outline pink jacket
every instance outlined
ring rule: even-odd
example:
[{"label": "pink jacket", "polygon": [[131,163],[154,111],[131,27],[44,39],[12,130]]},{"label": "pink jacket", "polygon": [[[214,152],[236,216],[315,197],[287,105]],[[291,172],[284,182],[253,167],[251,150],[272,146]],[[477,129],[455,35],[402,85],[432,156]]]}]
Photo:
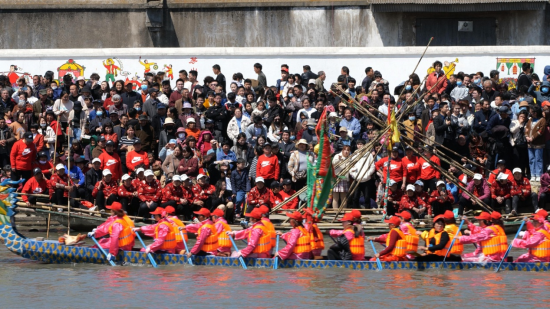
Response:
[{"label": "pink jacket", "polygon": [[[122,247],[118,247],[118,242],[119,234],[123,231],[123,226],[119,223],[114,223],[114,221],[119,218],[116,216],[110,216],[104,223],[97,227],[95,234],[95,238],[100,238],[104,236],[109,235],[109,228],[112,224],[112,232],[109,238],[102,239],[98,240],[98,241],[102,249],[109,249],[109,253],[116,256],[119,250],[131,251],[134,245],[134,242],[126,246]],[[114,239],[116,241],[110,241]]]},{"label": "pink jacket", "polygon": [[[154,240],[153,245],[152,243],[149,247],[152,253],[160,250],[160,248],[164,242],[165,239],[169,232],[169,228],[164,224],[159,223],[166,222],[170,222],[164,218],[155,224],[147,226],[144,226],[140,228],[144,235],[151,237],[155,237],[155,231],[158,225],[158,236]],[[171,254],[175,254],[175,248],[170,250],[163,250]]]},{"label": "pink jacket", "polygon": [[[207,224],[212,224],[213,226],[213,222],[209,219],[208,219],[196,224],[187,225],[186,228],[187,231],[193,233],[198,233],[198,230],[201,229],[201,234],[197,238],[197,240],[195,244],[191,250],[190,250],[192,254],[196,254],[201,251],[202,247],[206,240],[211,234],[211,230],[203,225]],[[214,255],[218,252],[213,251],[211,252],[207,252]]]},{"label": "pink jacket", "polygon": [[[242,257],[247,257],[252,253],[259,242],[259,240],[263,233],[264,232],[260,229],[253,228],[259,225],[263,226],[262,222],[256,222],[250,227],[244,230],[239,231],[235,232],[235,239],[239,240],[242,239],[247,239],[250,233],[251,235],[248,240],[248,244],[246,248],[240,250]],[[270,257],[268,253],[258,254],[257,257],[262,258],[268,258]]]},{"label": "pink jacket", "polygon": [[[475,234],[472,230],[472,234],[468,236],[460,236],[459,241],[463,244],[475,243],[479,243],[482,241],[488,240],[497,235],[489,227],[483,228],[479,228],[479,232],[476,228]],[[486,256],[487,259],[493,261],[501,261],[503,256],[503,252],[498,254],[494,254]],[[482,250],[480,245],[478,246],[479,250]],[[471,224],[470,223],[469,228]]]},{"label": "pink jacket", "polygon": [[287,243],[285,247],[278,252],[279,256],[282,260],[291,259],[311,259],[311,252],[297,254],[293,252],[301,233],[300,229],[294,228],[290,230],[292,231],[286,233],[282,235],[283,240]]},{"label": "pink jacket", "polygon": [[[353,238],[354,240],[354,233],[349,230],[344,231],[342,230],[330,230],[329,234],[333,237],[338,237],[342,235],[346,235],[345,236],[350,242]],[[364,260],[365,258],[363,255],[353,254],[352,255],[352,260]]]}]

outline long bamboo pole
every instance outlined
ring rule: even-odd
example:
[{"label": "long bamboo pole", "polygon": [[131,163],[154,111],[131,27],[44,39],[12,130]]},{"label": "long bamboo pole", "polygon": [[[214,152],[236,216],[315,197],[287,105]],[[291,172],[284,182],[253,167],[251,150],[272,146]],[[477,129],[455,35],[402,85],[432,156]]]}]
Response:
[{"label": "long bamboo pole", "polygon": [[[56,150],[57,144],[57,140],[58,136],[57,131],[59,130],[60,120],[60,115],[58,115],[57,118],[57,127],[53,130],[55,130],[55,136],[54,149],[53,160],[52,162],[54,166],[54,171],[55,169],[55,164],[56,164],[55,160],[57,152],[57,148]],[[49,239],[49,232],[50,228],[51,214],[48,214],[46,237],[46,239]]]}]

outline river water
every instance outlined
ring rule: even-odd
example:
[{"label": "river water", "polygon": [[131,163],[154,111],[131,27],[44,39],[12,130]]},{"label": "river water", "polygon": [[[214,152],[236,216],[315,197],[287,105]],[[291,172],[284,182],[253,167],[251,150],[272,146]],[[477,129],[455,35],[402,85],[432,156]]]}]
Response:
[{"label": "river water", "polygon": [[[416,308],[420,306],[439,307],[490,307],[523,308],[542,306],[550,302],[550,282],[548,273],[506,272],[429,270],[425,271],[390,270],[380,271],[358,271],[342,269],[315,270],[301,269],[293,270],[249,269],[197,266],[168,266],[155,269],[149,266],[123,266],[113,267],[87,264],[47,265],[24,259],[8,251],[2,243],[0,247],[0,288],[2,295],[0,308],[104,308],[119,307],[142,308],[153,306],[160,308],[188,307],[217,308],[300,308],[307,307],[384,308]],[[42,235],[27,233],[29,237]]]}]

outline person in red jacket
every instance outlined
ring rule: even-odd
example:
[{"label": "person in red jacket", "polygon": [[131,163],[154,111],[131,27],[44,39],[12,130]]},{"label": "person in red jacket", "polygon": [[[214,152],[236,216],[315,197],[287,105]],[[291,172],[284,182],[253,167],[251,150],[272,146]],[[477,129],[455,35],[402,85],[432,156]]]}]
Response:
[{"label": "person in red jacket", "polygon": [[501,159],[497,161],[497,169],[493,170],[489,176],[488,181],[488,183],[492,185],[496,180],[497,176],[501,173],[506,174],[508,178],[509,183],[510,182],[514,181],[513,173],[508,169],[506,168],[506,164],[505,160]]},{"label": "person in red jacket", "polygon": [[437,190],[432,191],[429,201],[431,210],[431,214],[435,217],[444,214],[446,210],[453,211],[453,207],[452,206],[455,202],[454,196],[452,194],[449,190],[446,190],[446,186],[444,181],[440,180],[436,184]]},{"label": "person in red jacket", "polygon": [[158,207],[161,195],[162,194],[160,182],[156,179],[154,174],[152,170],[146,170],[144,174],[146,180],[144,184],[141,185],[138,191],[138,196],[141,201],[138,213],[138,215],[144,218],[148,218],[151,212],[155,210]]},{"label": "person in red jacket", "polygon": [[403,190],[405,187],[405,185],[414,184],[418,179],[420,175],[420,167],[418,164],[418,158],[414,154],[412,147],[408,145],[405,151],[406,156],[402,158],[402,163],[404,170],[404,176],[402,188]]},{"label": "person in red jacket", "polygon": [[180,179],[182,183],[181,188],[182,188],[183,196],[184,200],[182,204],[183,208],[179,210],[182,214],[185,220],[192,220],[192,214],[194,210],[194,199],[195,199],[192,187],[191,179],[186,175],[180,175]]},{"label": "person in red jacket", "polygon": [[445,72],[442,69],[442,63],[439,61],[435,61],[433,64],[434,71],[428,75],[426,82],[426,88],[429,94],[437,93],[442,94],[445,90],[447,88],[448,82]]},{"label": "person in red jacket", "polygon": [[72,191],[72,186],[69,185],[69,179],[68,175],[65,171],[65,168],[63,164],[56,164],[56,172],[51,178],[48,183],[48,189],[50,197],[51,202],[56,205],[67,205],[68,192]]},{"label": "person in red jacket", "polygon": [[181,179],[179,175],[174,175],[172,178],[172,182],[166,184],[162,190],[161,201],[160,207],[165,208],[168,206],[172,206],[175,209],[183,209],[183,205],[181,205],[185,199],[182,187],[182,183]]},{"label": "person in red jacket", "polygon": [[[387,216],[391,216],[396,214],[399,208],[399,204],[403,195],[403,191],[398,187],[397,182],[394,181],[390,179],[390,186],[388,189],[388,204],[386,208]],[[382,199],[382,206],[384,206],[384,202]]]},{"label": "person in red jacket", "polygon": [[271,190],[266,186],[265,181],[262,177],[256,177],[255,180],[256,186],[252,188],[248,194],[247,201],[247,208],[244,213],[250,213],[253,209],[261,206],[262,205],[267,205],[271,210],[271,201],[274,200],[273,194]]},{"label": "person in red jacket", "polygon": [[[31,177],[25,184],[22,190],[22,193],[27,194],[48,194],[48,182],[44,178],[41,168],[35,168],[33,171],[34,177]],[[22,195],[21,198],[26,205],[28,206],[32,205],[36,205],[37,197],[33,196]]]},{"label": "person in red jacket", "polygon": [[115,144],[113,141],[107,141],[105,151],[98,157],[101,161],[101,170],[109,170],[112,174],[112,179],[118,182],[121,178],[122,174],[122,166],[120,158],[118,153],[114,152]]},{"label": "person in red jacket", "polygon": [[[516,216],[518,210],[518,206],[527,206],[532,207],[532,192],[530,183],[529,179],[523,176],[521,168],[513,168],[513,174],[514,180],[511,193],[512,197],[512,208],[511,215]],[[533,209],[533,213],[537,210]]]},{"label": "person in red jacket", "polygon": [[410,184],[406,186],[406,194],[403,195],[399,203],[399,207],[398,212],[408,211],[414,218],[418,218],[423,217],[427,210],[427,206],[425,202],[419,197],[416,194],[414,185]]},{"label": "person in red jacket", "polygon": [[132,180],[132,186],[137,190],[139,190],[140,186],[144,184],[145,182],[145,178],[144,174],[145,170],[144,168],[139,168],[135,171],[136,177],[136,178]]},{"label": "person in red jacket", "polygon": [[270,144],[266,143],[263,147],[264,154],[258,157],[256,173],[256,177],[260,177],[264,179],[264,182],[267,187],[270,187],[271,183],[276,180],[279,180],[280,168],[279,169],[278,157],[272,154],[272,148]]},{"label": "person in red jacket", "polygon": [[198,158],[194,156],[194,153],[189,146],[182,146],[182,153],[183,157],[180,161],[178,168],[178,174],[185,174],[191,179],[198,178],[199,172],[199,163]]},{"label": "person in red jacket", "polygon": [[128,214],[136,216],[140,205],[140,201],[138,197],[138,191],[139,185],[137,188],[132,184],[133,180],[128,174],[122,175],[122,184],[118,188],[118,198],[123,208]]},{"label": "person in red jacket", "polygon": [[210,209],[211,199],[212,194],[216,191],[215,186],[210,184],[207,176],[203,174],[199,174],[197,177],[197,183],[192,188],[192,190],[194,195],[193,204],[197,206],[193,206],[199,209],[205,207]]},{"label": "person in red jacket", "polygon": [[33,142],[33,134],[30,132],[26,132],[24,135],[24,139],[21,139],[13,144],[10,155],[10,161],[12,170],[11,175],[11,179],[14,181],[18,181],[22,178],[28,180],[33,176],[32,173],[33,163],[35,162],[37,153],[36,147]]},{"label": "person in red jacket", "polygon": [[419,179],[424,183],[424,187],[426,191],[428,190],[432,191],[436,190],[436,183],[440,176],[440,172],[433,168],[432,164],[439,166],[441,166],[439,158],[433,154],[433,147],[429,146],[425,146],[424,155],[429,159],[428,163],[424,158],[419,158],[418,162],[420,169],[420,175]]},{"label": "person in red jacket", "polygon": [[[391,153],[390,170],[390,179],[396,182],[399,188],[404,189],[404,185],[403,181],[404,177],[407,177],[406,170],[403,165],[401,158],[399,158],[398,147],[394,147],[390,152]],[[381,173],[383,183],[386,184],[387,180],[386,178],[387,176],[388,157],[386,157],[381,159],[375,163],[376,170],[380,172],[380,170],[383,166]]]},{"label": "person in red jacket", "polygon": [[135,149],[127,153],[126,158],[126,166],[128,170],[129,174],[136,170],[137,166],[142,165],[147,169],[149,166],[149,161],[147,152],[141,150],[141,141],[139,138],[135,138],[133,146]]},{"label": "person in red jacket", "polygon": [[102,171],[103,179],[97,182],[92,192],[92,196],[96,199],[96,204],[100,210],[106,210],[105,205],[111,205],[113,202],[118,201],[118,186],[117,182],[113,179],[111,171],[107,169]]},{"label": "person in red jacket", "polygon": [[491,206],[494,209],[500,209],[505,205],[505,212],[510,214],[511,210],[512,198],[511,199],[512,187],[512,182],[508,182],[508,177],[505,173],[501,173],[497,176],[497,180],[491,186],[491,195],[492,199]]},{"label": "person in red jacket", "polygon": [[[282,184],[283,190],[278,193],[283,197],[283,201],[285,201],[291,197],[289,196],[295,195],[296,191],[292,189],[292,183],[290,179],[284,179]],[[290,201],[283,205],[282,209],[296,209],[298,205],[298,197],[295,197]]]},{"label": "person in red jacket", "polygon": [[38,123],[34,123],[30,125],[30,131],[33,135],[33,142],[35,145],[38,153],[45,149],[44,147],[45,147],[44,137],[42,134],[38,133],[39,126]]},{"label": "person in red jacket", "polygon": [[47,179],[51,177],[53,169],[53,164],[48,159],[48,155],[46,151],[42,151],[38,153],[38,161],[36,161],[33,165],[33,169],[38,168],[42,171],[43,176]]}]

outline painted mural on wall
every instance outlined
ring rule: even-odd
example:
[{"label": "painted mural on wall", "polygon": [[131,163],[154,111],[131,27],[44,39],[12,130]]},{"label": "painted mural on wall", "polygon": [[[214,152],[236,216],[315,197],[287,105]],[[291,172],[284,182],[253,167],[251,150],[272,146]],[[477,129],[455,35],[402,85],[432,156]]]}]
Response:
[{"label": "painted mural on wall", "polygon": [[[106,73],[105,77],[105,81],[114,83],[118,74],[122,69],[122,62],[116,58],[109,58],[103,61],[103,65],[106,69]],[[121,66],[117,66],[114,59],[116,59],[120,65]]]},{"label": "painted mural on wall", "polygon": [[12,64],[13,65],[9,65],[9,71],[6,71],[0,72],[0,74],[5,75],[7,76],[9,81],[10,81],[11,85],[16,85],[17,80],[21,77],[24,77],[27,83],[32,83],[32,75],[24,70],[21,66],[16,65]]},{"label": "painted mural on wall", "polygon": [[77,63],[72,59],[67,59],[69,60],[57,68],[58,76],[58,80],[61,81],[66,74],[69,74],[75,78],[77,78],[80,76],[84,76],[85,67]]},{"label": "painted mural on wall", "polygon": [[515,88],[517,83],[517,79],[519,75],[522,71],[522,63],[530,63],[533,70],[534,70],[535,58],[496,58],[497,65],[496,69],[499,73],[500,80],[511,88]]},{"label": "painted mural on wall", "polygon": [[[443,61],[443,65],[442,69],[447,77],[448,78],[450,78],[451,75],[455,74],[456,67],[456,63],[460,63],[459,62],[458,58],[455,58],[455,60],[450,62],[448,61]],[[433,65],[428,68],[427,73],[428,75],[435,71]]]}]

